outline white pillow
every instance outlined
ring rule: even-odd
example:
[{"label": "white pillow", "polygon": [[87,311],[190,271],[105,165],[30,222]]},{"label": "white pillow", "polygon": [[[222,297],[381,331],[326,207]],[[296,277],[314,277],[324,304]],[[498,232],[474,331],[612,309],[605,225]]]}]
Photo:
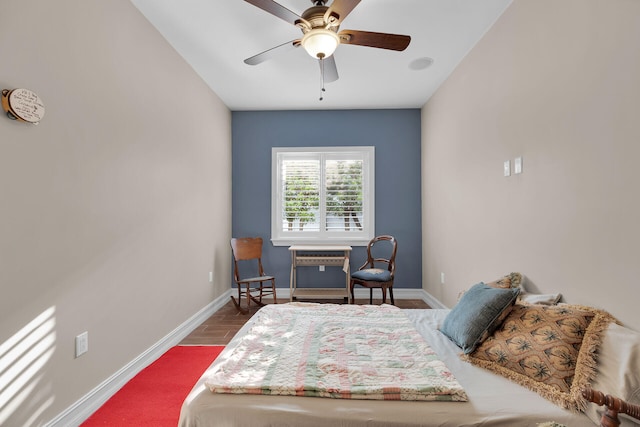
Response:
[{"label": "white pillow", "polygon": [[[614,323],[611,323],[605,333],[599,351],[597,365],[597,373],[591,387],[605,394],[620,398],[632,404],[640,405],[640,333]],[[599,406],[594,403],[590,403],[585,412],[590,419],[599,426],[601,417],[605,410],[605,406]],[[623,414],[619,414],[619,419],[640,424],[640,420],[636,420]]]},{"label": "white pillow", "polygon": [[535,304],[554,305],[558,303],[562,297],[561,293],[549,294],[534,294],[525,292],[520,294],[519,300],[526,303],[531,304]]}]

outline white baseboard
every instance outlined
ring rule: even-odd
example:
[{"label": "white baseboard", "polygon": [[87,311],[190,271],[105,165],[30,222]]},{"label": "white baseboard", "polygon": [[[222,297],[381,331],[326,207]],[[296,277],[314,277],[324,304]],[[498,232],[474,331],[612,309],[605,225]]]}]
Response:
[{"label": "white baseboard", "polygon": [[[430,294],[423,289],[394,288],[394,299],[420,299],[429,305],[429,307],[436,309],[446,309],[449,307],[446,306]],[[362,287],[356,287],[354,290],[354,297],[358,299],[369,299],[369,289]],[[290,298],[290,292],[289,288],[277,288],[279,298]],[[374,298],[381,299],[381,291],[374,289]]]},{"label": "white baseboard", "polygon": [[119,370],[45,425],[49,427],[65,427],[78,426],[88,418],[133,377],[171,348],[176,345],[213,314],[227,303],[231,294],[231,289],[210,303],[155,344]]},{"label": "white baseboard", "polygon": [[[411,289],[395,288],[394,286],[393,291],[394,295],[394,299],[420,299],[424,300],[425,294],[424,289]],[[369,289],[361,287],[356,287],[354,290],[354,294],[355,298],[360,299],[368,299],[370,294]],[[380,289],[373,289],[373,293],[374,299],[380,299],[382,294]],[[390,303],[388,295],[386,300]]]},{"label": "white baseboard", "polygon": [[447,309],[449,308],[437,299],[427,292],[423,290],[424,294],[423,299],[432,309]]}]

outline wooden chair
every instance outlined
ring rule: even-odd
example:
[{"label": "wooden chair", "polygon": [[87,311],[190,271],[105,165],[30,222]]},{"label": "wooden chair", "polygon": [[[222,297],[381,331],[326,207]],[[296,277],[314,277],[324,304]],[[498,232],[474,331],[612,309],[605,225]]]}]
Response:
[{"label": "wooden chair", "polygon": [[[262,253],[263,239],[259,237],[252,238],[232,238],[231,241],[234,263],[234,279],[238,288],[238,301],[232,295],[231,298],[239,312],[244,314],[248,313],[248,309],[253,301],[260,306],[264,306],[262,300],[265,295],[273,295],[273,302],[276,303],[276,297],[275,278],[264,273],[262,262]],[[247,305],[247,309],[242,309],[242,299],[244,295]]]},{"label": "wooden chair", "polygon": [[[397,243],[395,237],[388,235],[382,235],[373,238],[367,245],[367,261],[355,272],[351,274],[350,285],[351,301],[353,304],[354,298],[354,287],[356,284],[370,289],[370,304],[372,304],[372,298],[373,288],[380,288],[382,291],[382,302],[386,304],[386,294],[388,288],[392,305],[394,303],[393,288],[395,269],[395,260],[397,249]],[[379,257],[383,245],[389,246],[385,252],[389,254],[388,258]],[[385,268],[377,268],[378,264],[383,264]],[[374,250],[375,244],[379,246]]]},{"label": "wooden chair", "polygon": [[619,413],[628,415],[633,418],[640,420],[640,406],[631,404],[619,398],[588,388],[582,390],[583,397],[589,401],[595,403],[600,406],[605,405],[606,407],[605,411],[602,416],[600,422],[600,427],[620,427],[620,422],[618,416]]}]

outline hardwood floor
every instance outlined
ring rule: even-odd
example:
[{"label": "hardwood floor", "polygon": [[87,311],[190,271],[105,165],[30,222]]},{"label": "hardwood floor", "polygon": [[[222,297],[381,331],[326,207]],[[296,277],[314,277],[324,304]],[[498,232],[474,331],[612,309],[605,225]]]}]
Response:
[{"label": "hardwood floor", "polygon": [[[227,304],[199,326],[189,335],[179,343],[182,345],[226,345],[236,333],[245,323],[257,311],[258,307],[254,305],[248,314],[244,315],[237,311],[231,300]],[[421,309],[430,308],[424,301],[417,299],[395,299],[396,307],[411,309]],[[356,304],[368,304],[368,299],[355,299]],[[289,299],[282,299],[278,298],[278,303],[286,303]],[[381,299],[374,299],[372,304],[381,304]],[[313,302],[338,302],[336,301],[319,301],[317,300]]]}]

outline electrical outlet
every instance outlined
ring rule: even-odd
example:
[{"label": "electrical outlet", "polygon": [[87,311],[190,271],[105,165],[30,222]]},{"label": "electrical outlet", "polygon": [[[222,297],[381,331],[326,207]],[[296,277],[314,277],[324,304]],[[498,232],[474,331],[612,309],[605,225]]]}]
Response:
[{"label": "electrical outlet", "polygon": [[88,351],[88,332],[86,331],[75,337],[75,357],[77,358]]},{"label": "electrical outlet", "polygon": [[209,282],[212,283],[213,283],[213,271],[210,271],[209,274]]},{"label": "electrical outlet", "polygon": [[325,270],[325,266],[324,265],[320,265],[319,267],[319,271],[322,272],[326,271]]},{"label": "electrical outlet", "polygon": [[445,282],[445,274],[446,273],[442,272],[440,274],[440,280],[441,284],[444,284]]}]

